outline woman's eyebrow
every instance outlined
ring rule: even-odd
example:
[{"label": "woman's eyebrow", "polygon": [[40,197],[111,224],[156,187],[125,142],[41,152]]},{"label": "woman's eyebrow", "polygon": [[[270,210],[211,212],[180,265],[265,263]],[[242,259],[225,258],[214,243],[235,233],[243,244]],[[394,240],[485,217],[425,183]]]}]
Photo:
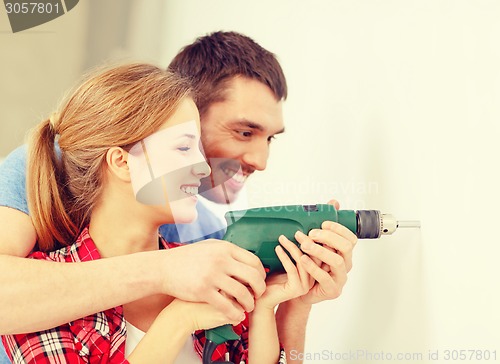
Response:
[{"label": "woman's eyebrow", "polygon": [[190,139],[196,139],[196,135],[188,133],[185,133],[180,135],[176,138],[179,139],[186,137]]}]

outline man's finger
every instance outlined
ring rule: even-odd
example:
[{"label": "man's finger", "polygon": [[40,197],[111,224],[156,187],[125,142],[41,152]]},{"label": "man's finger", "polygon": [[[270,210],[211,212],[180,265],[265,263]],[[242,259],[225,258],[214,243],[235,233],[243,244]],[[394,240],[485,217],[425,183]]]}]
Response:
[{"label": "man's finger", "polygon": [[213,290],[211,294],[207,298],[207,303],[211,305],[218,310],[223,313],[232,321],[241,321],[241,318],[245,311],[243,307],[233,300],[225,296],[220,292]]},{"label": "man's finger", "polygon": [[340,209],[340,205],[338,201],[334,199],[330,199],[332,200],[328,201],[328,204],[333,205],[334,205],[335,209],[338,210]]},{"label": "man's finger", "polygon": [[232,249],[231,254],[233,258],[242,263],[257,269],[265,280],[266,273],[262,264],[259,258],[254,254],[238,246],[234,245],[234,249]]}]

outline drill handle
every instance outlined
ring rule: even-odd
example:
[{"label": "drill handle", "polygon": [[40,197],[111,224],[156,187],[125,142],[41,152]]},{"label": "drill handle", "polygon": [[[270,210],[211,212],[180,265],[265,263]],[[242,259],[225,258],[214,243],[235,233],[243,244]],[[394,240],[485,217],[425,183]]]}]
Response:
[{"label": "drill handle", "polygon": [[205,333],[206,341],[204,346],[203,355],[203,364],[232,363],[230,362],[212,362],[211,359],[214,352],[217,346],[230,340],[237,340],[241,337],[235,333],[232,326],[228,324],[208,330],[207,329]]}]

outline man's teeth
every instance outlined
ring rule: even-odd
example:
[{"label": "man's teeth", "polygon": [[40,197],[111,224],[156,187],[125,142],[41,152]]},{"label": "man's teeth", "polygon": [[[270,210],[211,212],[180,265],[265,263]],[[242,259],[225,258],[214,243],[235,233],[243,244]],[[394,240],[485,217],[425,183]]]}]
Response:
[{"label": "man's teeth", "polygon": [[224,173],[235,181],[239,183],[244,183],[247,178],[247,176],[243,175],[244,174],[234,172],[234,170],[228,169],[222,169]]},{"label": "man's teeth", "polygon": [[197,187],[189,186],[181,186],[181,190],[186,193],[190,195],[194,195],[198,194],[198,189]]}]

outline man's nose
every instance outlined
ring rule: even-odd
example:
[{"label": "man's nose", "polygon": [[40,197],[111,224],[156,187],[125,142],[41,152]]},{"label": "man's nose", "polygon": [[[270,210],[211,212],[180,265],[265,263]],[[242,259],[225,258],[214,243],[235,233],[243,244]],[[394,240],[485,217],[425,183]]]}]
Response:
[{"label": "man's nose", "polygon": [[243,155],[243,163],[250,166],[256,170],[262,171],[266,168],[269,155],[269,147],[267,142],[265,146],[259,145],[261,146],[254,146],[249,148]]}]

